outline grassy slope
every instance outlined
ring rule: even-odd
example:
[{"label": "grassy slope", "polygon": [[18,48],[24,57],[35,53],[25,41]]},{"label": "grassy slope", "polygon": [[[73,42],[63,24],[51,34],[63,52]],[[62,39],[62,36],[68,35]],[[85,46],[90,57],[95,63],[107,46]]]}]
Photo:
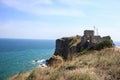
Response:
[{"label": "grassy slope", "polygon": [[15,76],[8,80],[120,80],[120,50],[111,48],[106,48],[108,49],[104,49],[100,51],[89,51],[82,55],[74,55],[72,59],[62,63],[63,64],[59,64],[59,66],[55,68],[56,67],[51,67],[40,69],[41,68],[36,69],[30,73],[28,74],[26,74]]}]

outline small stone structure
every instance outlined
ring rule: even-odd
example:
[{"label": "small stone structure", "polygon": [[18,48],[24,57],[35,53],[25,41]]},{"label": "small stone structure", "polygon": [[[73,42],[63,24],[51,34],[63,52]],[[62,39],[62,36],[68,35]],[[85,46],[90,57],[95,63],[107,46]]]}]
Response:
[{"label": "small stone structure", "polygon": [[87,41],[88,42],[94,43],[98,43],[104,40],[111,39],[110,36],[108,36],[102,37],[98,35],[96,36],[94,35],[94,31],[92,30],[85,30],[84,33],[83,37],[81,38],[83,38],[83,42]]},{"label": "small stone structure", "polygon": [[102,37],[98,35],[94,35],[94,30],[85,30],[84,33],[83,37],[82,35],[82,40],[80,44],[81,50],[86,49],[84,48],[89,48],[100,42],[104,40],[110,40],[112,38],[109,36]]}]

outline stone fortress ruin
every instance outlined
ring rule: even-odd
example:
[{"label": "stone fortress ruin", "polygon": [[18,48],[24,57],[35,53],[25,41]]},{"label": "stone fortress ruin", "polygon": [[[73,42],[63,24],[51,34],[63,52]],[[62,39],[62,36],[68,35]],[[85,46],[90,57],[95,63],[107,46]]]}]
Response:
[{"label": "stone fortress ruin", "polygon": [[110,36],[106,36],[102,37],[98,35],[94,35],[94,30],[86,30],[85,29],[84,34],[82,37],[81,43],[80,44],[82,48],[84,45],[87,45],[88,47],[89,48],[100,42],[104,40],[110,40],[112,38]]},{"label": "stone fortress ruin", "polygon": [[66,37],[64,37],[56,40],[56,48],[54,54],[55,55],[59,55],[63,57],[65,59],[67,59],[68,55],[80,52],[84,50],[85,49],[89,49],[96,45],[97,44],[105,40],[111,40],[111,37],[109,36],[102,37],[98,35],[94,35],[95,31],[94,33],[94,30],[86,30],[85,29],[84,34],[83,36],[76,35],[78,36]]}]

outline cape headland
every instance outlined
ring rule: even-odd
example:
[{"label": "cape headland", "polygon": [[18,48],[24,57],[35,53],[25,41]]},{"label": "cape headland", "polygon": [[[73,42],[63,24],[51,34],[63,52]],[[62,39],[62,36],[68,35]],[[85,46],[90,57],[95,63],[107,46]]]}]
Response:
[{"label": "cape headland", "polygon": [[56,46],[54,54],[50,59],[46,60],[47,62],[47,68],[38,68],[30,72],[29,73],[16,75],[8,79],[11,80],[120,80],[120,48],[116,47],[114,47],[114,44],[110,36],[106,36],[102,37],[97,35],[94,35],[94,31],[92,30],[85,30],[83,36],[76,35],[76,36],[69,37],[65,37],[56,40]]}]

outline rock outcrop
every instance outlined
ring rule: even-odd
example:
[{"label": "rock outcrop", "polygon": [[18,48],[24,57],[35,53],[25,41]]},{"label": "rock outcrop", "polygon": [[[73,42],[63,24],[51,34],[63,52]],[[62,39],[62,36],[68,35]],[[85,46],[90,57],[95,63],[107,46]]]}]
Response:
[{"label": "rock outcrop", "polygon": [[48,66],[51,66],[55,68],[62,64],[64,61],[62,57],[63,56],[56,55],[58,56],[53,55],[49,60],[46,60]]},{"label": "rock outcrop", "polygon": [[79,52],[78,51],[78,45],[79,45],[81,41],[81,37],[79,36],[75,36],[73,37],[66,37],[59,39],[56,40],[56,47],[54,55],[58,55],[64,57],[62,58],[67,59],[68,55],[71,54]]}]

